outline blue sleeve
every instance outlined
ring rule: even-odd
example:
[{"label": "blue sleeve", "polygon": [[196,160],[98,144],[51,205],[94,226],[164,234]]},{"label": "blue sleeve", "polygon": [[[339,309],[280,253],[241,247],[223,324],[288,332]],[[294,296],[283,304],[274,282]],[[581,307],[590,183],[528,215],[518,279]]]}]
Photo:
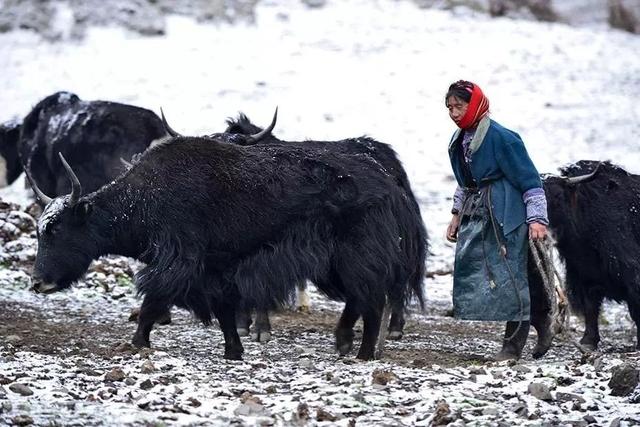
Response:
[{"label": "blue sleeve", "polygon": [[495,149],[496,159],[499,167],[511,184],[519,190],[523,194],[529,189],[542,187],[542,185],[539,174],[527,152],[523,142],[517,133],[509,132],[503,132],[500,140]]}]

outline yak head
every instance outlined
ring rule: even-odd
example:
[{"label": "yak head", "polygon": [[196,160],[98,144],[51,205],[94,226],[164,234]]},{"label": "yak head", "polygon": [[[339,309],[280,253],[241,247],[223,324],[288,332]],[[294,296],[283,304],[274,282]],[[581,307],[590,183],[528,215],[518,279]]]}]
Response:
[{"label": "yak head", "polygon": [[567,223],[576,231],[576,221],[580,213],[582,203],[598,203],[592,199],[595,193],[592,182],[601,182],[600,176],[604,173],[608,175],[609,169],[613,167],[609,162],[605,162],[586,160],[582,160],[573,164],[560,169],[561,175],[545,174],[542,178],[547,201],[549,220],[552,227],[559,236]]},{"label": "yak head", "polygon": [[[267,129],[263,129],[253,124],[250,120],[244,113],[240,113],[237,119],[229,118],[226,120],[227,126],[223,134],[234,136],[238,142],[232,141],[241,145],[251,145],[256,143],[259,141],[265,143],[275,143],[282,142],[271,133],[275,124],[277,113],[277,109],[271,124]],[[261,135],[259,139],[254,136],[256,135]],[[246,140],[241,137],[247,137]]]},{"label": "yak head", "polygon": [[[204,137],[228,143],[245,146],[250,145],[254,145],[260,142],[271,142],[278,141],[271,133],[275,126],[277,121],[278,108],[276,107],[274,115],[271,123],[267,128],[262,129],[252,124],[244,114],[240,113],[240,117],[236,122],[231,119],[227,120],[228,127],[224,132],[207,135]],[[182,137],[183,135],[177,132],[169,125],[161,107],[161,117],[166,133],[173,137]]]},{"label": "yak head", "polygon": [[33,290],[40,293],[50,293],[67,288],[85,273],[93,259],[96,241],[93,237],[87,225],[87,220],[92,210],[92,204],[88,200],[80,198],[81,188],[79,180],[62,155],[59,156],[70,178],[72,189],[70,194],[54,198],[47,197],[37,186],[27,173],[27,177],[39,202],[45,206],[42,214],[37,223],[37,232],[38,246],[32,278]]},{"label": "yak head", "polygon": [[8,122],[0,125],[0,187],[7,186],[16,180],[23,170],[18,151],[18,146],[20,135],[21,123],[17,122]]}]

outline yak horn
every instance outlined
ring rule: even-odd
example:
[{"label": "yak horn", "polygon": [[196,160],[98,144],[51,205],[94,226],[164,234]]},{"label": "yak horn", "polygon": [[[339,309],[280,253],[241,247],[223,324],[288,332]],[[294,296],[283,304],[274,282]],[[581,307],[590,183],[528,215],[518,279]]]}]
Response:
[{"label": "yak horn", "polygon": [[267,135],[271,133],[271,132],[274,128],[277,120],[278,108],[277,106],[271,123],[268,127],[257,133],[252,135],[247,136],[247,141],[251,143],[257,142],[261,139]]},{"label": "yak horn", "polygon": [[37,199],[41,202],[43,206],[45,206],[50,203],[53,199],[42,192],[38,187],[28,171],[25,168],[25,174],[30,185],[35,194]]},{"label": "yak horn", "polygon": [[132,163],[129,162],[124,159],[125,158],[120,157],[121,164],[122,163],[125,167],[127,169],[131,169],[133,167]]},{"label": "yak horn", "polygon": [[72,189],[70,196],[69,206],[72,206],[76,204],[80,197],[82,191],[80,182],[76,175],[68,163],[65,159],[61,152],[59,152],[59,156],[68,175],[71,183]]},{"label": "yak horn", "polygon": [[163,112],[162,106],[160,109],[162,122],[166,132],[171,136],[174,137],[182,137],[183,135],[177,132],[171,128],[167,121]]},{"label": "yak horn", "polygon": [[565,178],[567,183],[571,185],[574,185],[588,180],[594,177],[595,175],[598,171],[602,163],[603,162],[598,162],[598,164],[594,170],[591,173],[583,175],[572,177],[567,177]]}]

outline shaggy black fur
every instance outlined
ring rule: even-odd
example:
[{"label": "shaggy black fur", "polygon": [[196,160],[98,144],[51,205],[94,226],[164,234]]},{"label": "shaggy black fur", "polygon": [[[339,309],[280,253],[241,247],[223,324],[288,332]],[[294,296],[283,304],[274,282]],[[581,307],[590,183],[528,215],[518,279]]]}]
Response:
[{"label": "shaggy black fur", "polygon": [[[124,168],[121,159],[129,160],[134,154],[144,151],[153,140],[165,136],[164,128],[160,119],[150,110],[124,104],[104,101],[83,101],[74,94],[66,92],[57,92],[41,100],[24,119],[20,128],[20,135],[14,135],[10,142],[12,151],[19,154],[20,161],[14,156],[4,157],[15,171],[8,178],[8,183],[16,179],[23,169],[27,169],[38,186],[44,193],[52,197],[69,193],[70,187],[67,176],[58,156],[58,152],[62,153],[70,164],[74,165],[74,169],[86,193],[94,191],[123,172]],[[7,147],[0,150],[2,154],[11,148]],[[3,141],[2,145],[9,144],[9,141]]]},{"label": "shaggy black fur", "polygon": [[[56,199],[48,205],[39,221],[38,251],[34,271],[35,288],[48,291],[65,288],[84,274],[91,260],[108,253],[135,257],[148,264],[137,276],[137,286],[144,299],[134,340],[135,345],[149,345],[149,333],[154,322],[173,304],[189,309],[206,324],[217,318],[225,335],[225,358],[240,358],[243,350],[236,329],[234,314],[240,296],[262,309],[289,299],[297,282],[309,278],[330,298],[344,301],[364,318],[363,339],[358,358],[372,359],[382,310],[386,297],[394,308],[403,307],[412,294],[421,294],[423,249],[412,236],[420,235],[423,225],[407,195],[378,163],[368,155],[345,156],[311,147],[289,147],[272,145],[240,146],[222,143],[212,138],[178,138],[168,140],[146,151],[131,169],[111,183],[69,205],[69,195]],[[353,336],[341,330],[336,332],[339,347],[350,345]],[[42,283],[55,283],[57,288],[45,287]]]},{"label": "shaggy black fur", "polygon": [[[380,142],[368,137],[351,138],[337,141],[318,141],[314,140],[296,141],[283,141],[269,133],[256,144],[283,145],[295,147],[311,147],[344,155],[367,155],[376,160],[396,181],[398,186],[404,191],[411,203],[413,214],[420,219],[420,209],[413,193],[406,173],[395,151],[387,144]],[[240,113],[236,119],[231,118],[227,119],[227,128],[223,134],[214,134],[214,135],[234,144],[245,145],[247,140],[242,137],[259,133],[262,129],[251,122],[245,114]],[[416,275],[424,275],[428,236],[423,225],[415,235],[409,236],[419,255],[416,266]],[[403,309],[393,310],[389,327],[390,337],[401,339],[405,322]],[[260,337],[262,330],[270,327],[268,323],[264,324],[256,320],[257,337]],[[243,327],[248,329],[250,318],[246,313],[241,319],[244,323]],[[266,313],[261,318],[269,322]],[[422,306],[421,294],[419,300]]]},{"label": "shaggy black fur", "polygon": [[583,160],[561,169],[561,177],[549,175],[544,178],[544,186],[548,201],[550,225],[557,238],[557,248],[566,265],[566,278],[569,299],[573,310],[585,316],[586,329],[581,343],[595,350],[600,340],[598,328],[598,316],[603,299],[608,298],[620,302],[625,301],[638,330],[638,348],[640,348],[640,248],[640,176],[630,174],[623,169],[608,162],[603,162],[592,179],[573,185],[568,184],[563,177],[572,177],[589,174],[598,165],[597,161]]},{"label": "shaggy black fur", "polygon": [[18,142],[20,134],[20,124],[16,122],[7,122],[9,123],[0,124],[0,155],[4,160],[6,170],[0,172],[0,173],[4,172],[4,176],[0,178],[0,180],[4,179],[4,185],[8,185],[15,181],[23,171],[18,152]]}]

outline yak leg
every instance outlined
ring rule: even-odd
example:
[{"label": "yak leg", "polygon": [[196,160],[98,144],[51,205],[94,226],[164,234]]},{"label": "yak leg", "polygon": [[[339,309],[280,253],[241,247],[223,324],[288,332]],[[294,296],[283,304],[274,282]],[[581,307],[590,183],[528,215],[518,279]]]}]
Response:
[{"label": "yak leg", "polygon": [[297,311],[301,312],[306,313],[310,312],[310,299],[307,290],[307,285],[306,281],[302,281],[297,284],[297,303],[296,301]]},{"label": "yak leg", "polygon": [[214,314],[218,320],[219,324],[224,336],[225,346],[224,359],[241,360],[244,350],[236,326],[236,321],[235,304],[230,304],[228,300],[223,303],[214,303],[213,308]]},{"label": "yak leg", "polygon": [[360,315],[354,300],[349,298],[346,303],[335,331],[336,344],[336,348],[340,356],[344,356],[349,353],[353,346],[354,333],[353,328]]},{"label": "yak leg", "polygon": [[236,318],[237,332],[240,336],[249,336],[250,326],[252,322],[251,315],[251,309],[248,305],[244,300],[240,300],[238,307],[235,314]]},{"label": "yak leg", "polygon": [[268,310],[264,309],[256,309],[256,317],[251,336],[254,341],[263,342],[268,342],[271,338],[271,328]]},{"label": "yak leg", "polygon": [[631,302],[633,297],[629,295],[627,303],[631,317],[636,325],[636,332],[637,338],[636,345],[636,349],[640,351],[640,304],[636,302]]},{"label": "yak leg", "polygon": [[377,302],[370,302],[367,307],[362,313],[363,321],[363,335],[361,345],[358,353],[357,358],[363,360],[373,360],[375,357],[375,348],[380,330],[382,312],[384,308],[384,301],[379,301]]},{"label": "yak leg", "polygon": [[141,306],[139,315],[138,316],[138,326],[132,340],[132,344],[137,347],[150,347],[150,333],[153,327],[154,323],[158,322],[169,310],[171,305],[164,302],[160,302],[146,295]]},{"label": "yak leg", "polygon": [[528,261],[528,277],[531,305],[531,325],[536,329],[537,335],[537,342],[532,351],[532,355],[534,359],[538,359],[544,356],[551,346],[555,335],[552,329],[553,323],[551,301],[552,296],[548,295],[548,290],[531,254],[530,253]]},{"label": "yak leg", "polygon": [[236,328],[235,319],[235,313],[233,308],[228,306],[219,306],[214,309],[214,313],[222,330],[225,342],[225,346],[224,359],[241,360],[244,350]]},{"label": "yak leg", "polygon": [[599,295],[594,295],[585,298],[584,305],[585,331],[580,343],[587,349],[592,351],[596,350],[600,340],[598,318],[603,298]]},{"label": "yak leg", "polygon": [[401,308],[393,308],[389,324],[389,330],[387,338],[393,340],[400,340],[403,336],[403,330],[405,323],[404,310]]}]

